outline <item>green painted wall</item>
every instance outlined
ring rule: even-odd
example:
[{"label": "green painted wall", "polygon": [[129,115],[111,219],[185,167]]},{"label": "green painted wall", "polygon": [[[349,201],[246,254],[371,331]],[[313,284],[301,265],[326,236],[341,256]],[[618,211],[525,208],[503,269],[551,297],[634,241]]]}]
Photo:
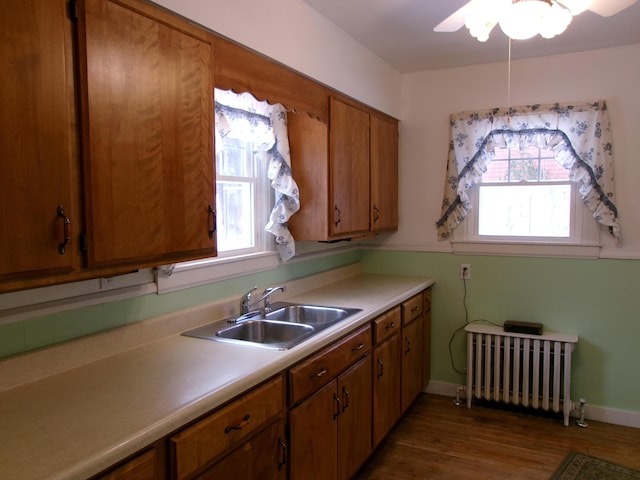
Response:
[{"label": "green painted wall", "polygon": [[[359,261],[366,272],[437,277],[433,291],[432,378],[438,381],[461,384],[465,382],[464,377],[453,370],[449,353],[449,342],[453,333],[465,323],[465,311],[463,306],[464,284],[459,278],[459,264],[471,263],[472,277],[467,283],[467,302],[469,320],[484,319],[500,324],[508,319],[543,323],[547,330],[579,334],[580,340],[574,353],[573,390],[574,400],[584,396],[589,404],[608,408],[640,412],[640,349],[638,345],[640,338],[640,260],[590,260],[456,255],[445,253],[362,251],[338,254],[310,261],[283,265],[274,270],[163,295],[148,295],[36,318],[0,326],[0,358],[231,296],[240,295],[254,285],[264,286],[287,281]],[[465,368],[465,335],[457,335],[453,343],[454,361],[458,369]]]},{"label": "green painted wall", "polygon": [[277,269],[166,294],[160,295],[152,294],[39,317],[8,324],[0,325],[0,358],[32,350],[131,323],[237,295],[239,300],[241,295],[257,284],[261,287],[288,281],[357,262],[361,256],[359,251],[351,251],[307,261],[281,265]]},{"label": "green painted wall", "polygon": [[[640,412],[640,282],[640,260],[590,260],[456,255],[445,253],[427,253],[367,251],[362,256],[364,271],[374,273],[400,274],[437,277],[437,283],[433,289],[432,334],[432,380],[463,384],[466,380],[452,369],[449,352],[449,341],[456,329],[465,324],[465,313],[463,305],[464,285],[459,276],[459,264],[471,263],[471,279],[466,282],[469,320],[483,319],[500,324],[509,319],[542,323],[547,330],[580,335],[573,357],[572,395],[575,402],[582,397],[590,404],[613,409]],[[452,348],[457,369],[465,368],[465,335],[456,335]]]}]

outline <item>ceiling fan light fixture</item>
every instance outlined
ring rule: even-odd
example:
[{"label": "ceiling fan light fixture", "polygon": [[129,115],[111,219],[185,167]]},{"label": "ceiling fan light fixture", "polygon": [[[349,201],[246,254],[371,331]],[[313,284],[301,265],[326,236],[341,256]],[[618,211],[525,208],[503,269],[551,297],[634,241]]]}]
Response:
[{"label": "ceiling fan light fixture", "polygon": [[503,32],[509,37],[516,40],[522,40],[531,38],[540,32],[543,26],[547,12],[551,6],[543,0],[519,0],[507,6],[500,16],[499,24]]},{"label": "ceiling fan light fixture", "polygon": [[590,6],[593,0],[559,0],[554,3],[559,3],[568,9],[574,17],[586,11]]}]

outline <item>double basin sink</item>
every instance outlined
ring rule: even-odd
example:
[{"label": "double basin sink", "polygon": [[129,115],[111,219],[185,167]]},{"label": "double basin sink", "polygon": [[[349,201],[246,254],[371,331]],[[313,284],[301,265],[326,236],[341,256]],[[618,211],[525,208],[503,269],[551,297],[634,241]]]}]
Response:
[{"label": "double basin sink", "polygon": [[276,302],[272,305],[269,312],[256,311],[229,321],[216,322],[184,332],[182,335],[225,342],[251,345],[274,349],[286,350],[306,340],[323,330],[361,311],[360,309]]}]

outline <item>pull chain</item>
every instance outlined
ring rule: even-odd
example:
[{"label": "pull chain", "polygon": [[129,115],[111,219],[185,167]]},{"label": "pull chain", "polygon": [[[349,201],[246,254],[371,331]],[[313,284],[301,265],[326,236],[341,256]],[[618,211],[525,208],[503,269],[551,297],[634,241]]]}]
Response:
[{"label": "pull chain", "polygon": [[507,88],[507,122],[509,129],[511,126],[511,122],[510,124],[511,118],[510,112],[511,96],[511,44],[512,40],[511,37],[508,37],[508,65]]}]

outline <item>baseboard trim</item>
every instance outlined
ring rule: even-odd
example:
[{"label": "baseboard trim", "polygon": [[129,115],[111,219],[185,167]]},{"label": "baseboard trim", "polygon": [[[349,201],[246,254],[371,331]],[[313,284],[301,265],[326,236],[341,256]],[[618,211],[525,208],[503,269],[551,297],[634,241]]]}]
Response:
[{"label": "baseboard trim", "polygon": [[[606,423],[637,428],[640,428],[640,412],[628,411],[590,405],[587,403],[585,406],[585,419]],[[456,397],[456,390],[462,385],[436,381],[430,381],[426,388],[422,391],[433,394],[445,396]],[[462,398],[466,398],[466,392],[462,391]]]}]

